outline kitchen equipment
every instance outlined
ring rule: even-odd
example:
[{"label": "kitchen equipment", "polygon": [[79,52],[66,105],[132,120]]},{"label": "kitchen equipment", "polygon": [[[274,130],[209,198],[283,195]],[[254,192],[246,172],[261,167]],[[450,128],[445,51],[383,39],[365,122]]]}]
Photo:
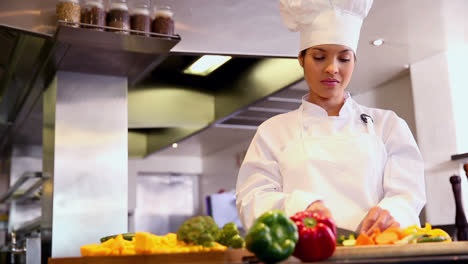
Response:
[{"label": "kitchen equipment", "polygon": [[464,241],[468,240],[468,225],[466,217],[464,211],[461,196],[461,180],[460,176],[456,175],[454,175],[450,177],[450,181],[452,185],[452,189],[454,194],[456,209],[455,223],[457,230],[457,240],[460,241]]}]

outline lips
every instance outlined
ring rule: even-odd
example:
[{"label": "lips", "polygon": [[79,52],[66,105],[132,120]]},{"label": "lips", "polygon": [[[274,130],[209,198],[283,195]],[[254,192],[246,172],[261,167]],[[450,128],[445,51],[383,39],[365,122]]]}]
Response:
[{"label": "lips", "polygon": [[339,84],[340,82],[337,80],[332,78],[328,78],[323,80],[322,79],[321,83],[328,86],[334,86]]}]

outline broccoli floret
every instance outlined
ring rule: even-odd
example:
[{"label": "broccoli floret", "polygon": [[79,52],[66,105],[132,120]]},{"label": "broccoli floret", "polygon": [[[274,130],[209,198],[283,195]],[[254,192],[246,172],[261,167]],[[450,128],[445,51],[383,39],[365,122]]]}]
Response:
[{"label": "broccoli floret", "polygon": [[245,245],[244,239],[239,235],[238,234],[232,237],[231,238],[229,243],[230,247],[235,248],[233,249],[243,248]]},{"label": "broccoli floret", "polygon": [[215,239],[218,235],[220,229],[215,222],[212,217],[208,216],[198,216],[189,219],[184,222],[179,228],[177,235],[178,240],[185,241],[183,242],[189,243],[191,242],[198,245],[202,245],[208,247],[214,246]]},{"label": "broccoli floret", "polygon": [[217,237],[216,242],[217,242],[223,245],[234,248],[242,248],[244,245],[244,241],[242,237],[239,234],[236,224],[231,222],[224,225]]},{"label": "broccoli floret", "polygon": [[236,224],[231,222],[232,223],[229,223],[225,224],[222,230],[222,231],[225,235],[225,236],[229,238],[238,234],[239,234],[239,232],[237,228]]}]

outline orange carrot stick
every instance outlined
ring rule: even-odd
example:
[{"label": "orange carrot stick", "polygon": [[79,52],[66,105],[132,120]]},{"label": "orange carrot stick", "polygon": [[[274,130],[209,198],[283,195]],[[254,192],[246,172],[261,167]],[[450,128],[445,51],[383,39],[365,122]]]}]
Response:
[{"label": "orange carrot stick", "polygon": [[374,241],[367,235],[365,233],[361,233],[356,240],[356,244],[354,245],[358,246],[373,245],[375,245]]}]

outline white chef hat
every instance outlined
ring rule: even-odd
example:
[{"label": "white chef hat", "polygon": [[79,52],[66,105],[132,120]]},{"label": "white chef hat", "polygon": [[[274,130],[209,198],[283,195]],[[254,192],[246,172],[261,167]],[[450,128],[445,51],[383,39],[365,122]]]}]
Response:
[{"label": "white chef hat", "polygon": [[313,46],[323,44],[338,44],[347,46],[351,48],[356,52],[362,23],[372,6],[373,0],[279,0],[280,12],[284,23],[292,32],[300,31],[300,47],[301,51]]}]

